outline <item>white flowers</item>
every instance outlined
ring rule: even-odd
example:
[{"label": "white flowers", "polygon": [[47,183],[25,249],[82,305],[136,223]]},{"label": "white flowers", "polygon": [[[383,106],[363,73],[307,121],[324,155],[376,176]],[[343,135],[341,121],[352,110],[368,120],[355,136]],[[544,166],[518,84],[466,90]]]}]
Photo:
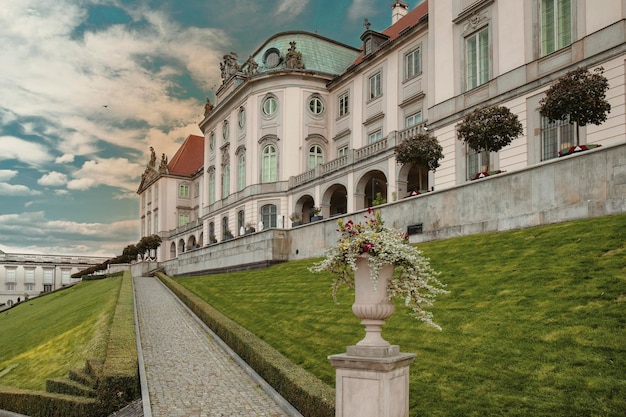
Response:
[{"label": "white flowers", "polygon": [[376,287],[379,269],[387,263],[395,266],[394,276],[389,282],[387,290],[388,298],[402,300],[406,306],[410,307],[414,317],[441,331],[442,328],[432,321],[433,314],[423,307],[431,307],[437,294],[443,294],[448,292],[437,278],[439,273],[432,269],[428,259],[422,256],[421,251],[408,243],[408,236],[398,230],[385,227],[379,212],[369,209],[364,223],[355,223],[351,221],[344,223],[342,219],[338,220],[340,236],[337,245],[327,250],[324,259],[308,269],[312,272],[327,271],[336,274],[333,284],[333,296],[335,300],[338,287],[343,284],[353,287],[357,256],[367,256],[371,277]]}]

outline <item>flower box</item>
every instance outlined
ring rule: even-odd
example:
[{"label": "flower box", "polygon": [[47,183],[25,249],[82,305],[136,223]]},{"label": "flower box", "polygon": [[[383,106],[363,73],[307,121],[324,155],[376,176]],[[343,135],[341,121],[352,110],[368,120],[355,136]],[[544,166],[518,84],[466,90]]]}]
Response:
[{"label": "flower box", "polygon": [[602,146],[598,144],[590,144],[588,145],[578,145],[570,147],[570,148],[559,151],[558,156],[560,157],[569,155],[578,152],[580,152],[596,148]]}]

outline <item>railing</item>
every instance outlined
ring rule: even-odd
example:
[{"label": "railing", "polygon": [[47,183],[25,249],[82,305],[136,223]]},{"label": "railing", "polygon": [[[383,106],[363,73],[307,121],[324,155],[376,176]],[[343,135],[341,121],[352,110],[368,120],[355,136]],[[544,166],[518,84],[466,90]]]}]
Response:
[{"label": "railing", "polygon": [[414,125],[397,132],[392,132],[385,138],[358,149],[350,150],[348,154],[335,159],[323,164],[319,165],[312,169],[296,176],[290,177],[289,182],[289,188],[293,188],[349,166],[360,162],[371,157],[384,153],[394,148],[400,143],[410,137],[418,134],[427,132],[426,121],[419,124]]},{"label": "railing", "polygon": [[355,151],[355,162],[357,162],[370,157],[377,154],[381,153],[387,149],[387,137],[371,144],[356,150]]},{"label": "railing", "polygon": [[408,138],[412,136],[414,136],[420,133],[424,133],[427,131],[426,128],[426,122],[422,122],[422,123],[408,127],[398,132],[398,143],[400,143]]}]

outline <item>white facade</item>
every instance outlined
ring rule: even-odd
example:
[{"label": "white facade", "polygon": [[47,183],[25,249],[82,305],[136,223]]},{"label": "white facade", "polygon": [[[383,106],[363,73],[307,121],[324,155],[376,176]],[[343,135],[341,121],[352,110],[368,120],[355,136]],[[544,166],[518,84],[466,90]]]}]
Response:
[{"label": "white facade", "polygon": [[[226,54],[222,68],[223,84],[216,93],[216,102],[200,125],[205,141],[202,169],[186,180],[200,182],[199,200],[185,207],[198,208],[187,225],[176,224],[159,213],[158,232],[165,238],[158,260],[174,258],[191,241],[207,244],[241,234],[247,223],[256,227],[292,227],[291,215],[296,213],[302,223],[315,220],[313,207],[319,207],[324,218],[369,207],[378,197],[390,202],[401,199],[413,192],[447,189],[468,182],[476,172],[477,156],[469,156],[466,147],[457,139],[456,126],[463,116],[477,107],[503,104],[519,117],[525,133],[491,158],[488,170],[514,171],[549,161],[553,156],[544,142],[545,131],[537,107],[547,88],[560,76],[577,67],[603,67],[610,86],[607,96],[612,108],[608,120],[601,125],[581,127],[580,144],[614,145],[626,141],[625,99],[626,5],[623,0],[608,0],[600,7],[584,0],[453,0],[425,2],[401,17],[394,11],[396,23],[382,32],[367,29],[362,37],[364,53],[313,34],[294,32],[277,33],[251,55],[255,62],[236,63],[236,56]],[[428,172],[424,168],[397,165],[394,155],[394,146],[415,132],[426,128],[435,134],[446,154],[436,172]],[[170,186],[161,185],[159,211],[175,197]],[[564,139],[557,144],[557,151],[569,144]],[[155,183],[171,180],[159,177]],[[142,199],[148,190],[140,188]]]},{"label": "white facade", "polygon": [[11,306],[15,303],[37,296],[45,292],[49,292],[80,281],[71,277],[71,275],[87,268],[104,262],[107,258],[79,256],[51,255],[21,254],[7,253],[0,251],[0,307]]}]

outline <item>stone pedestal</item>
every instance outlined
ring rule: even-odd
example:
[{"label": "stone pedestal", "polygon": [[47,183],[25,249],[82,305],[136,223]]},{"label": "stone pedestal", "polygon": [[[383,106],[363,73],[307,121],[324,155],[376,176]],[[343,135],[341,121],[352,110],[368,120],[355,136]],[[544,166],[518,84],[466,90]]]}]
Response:
[{"label": "stone pedestal", "polygon": [[417,355],[410,353],[400,353],[398,346],[393,345],[375,352],[366,351],[366,347],[354,346],[348,347],[348,353],[333,355],[328,358],[336,371],[336,417],[409,417],[409,366]]}]

